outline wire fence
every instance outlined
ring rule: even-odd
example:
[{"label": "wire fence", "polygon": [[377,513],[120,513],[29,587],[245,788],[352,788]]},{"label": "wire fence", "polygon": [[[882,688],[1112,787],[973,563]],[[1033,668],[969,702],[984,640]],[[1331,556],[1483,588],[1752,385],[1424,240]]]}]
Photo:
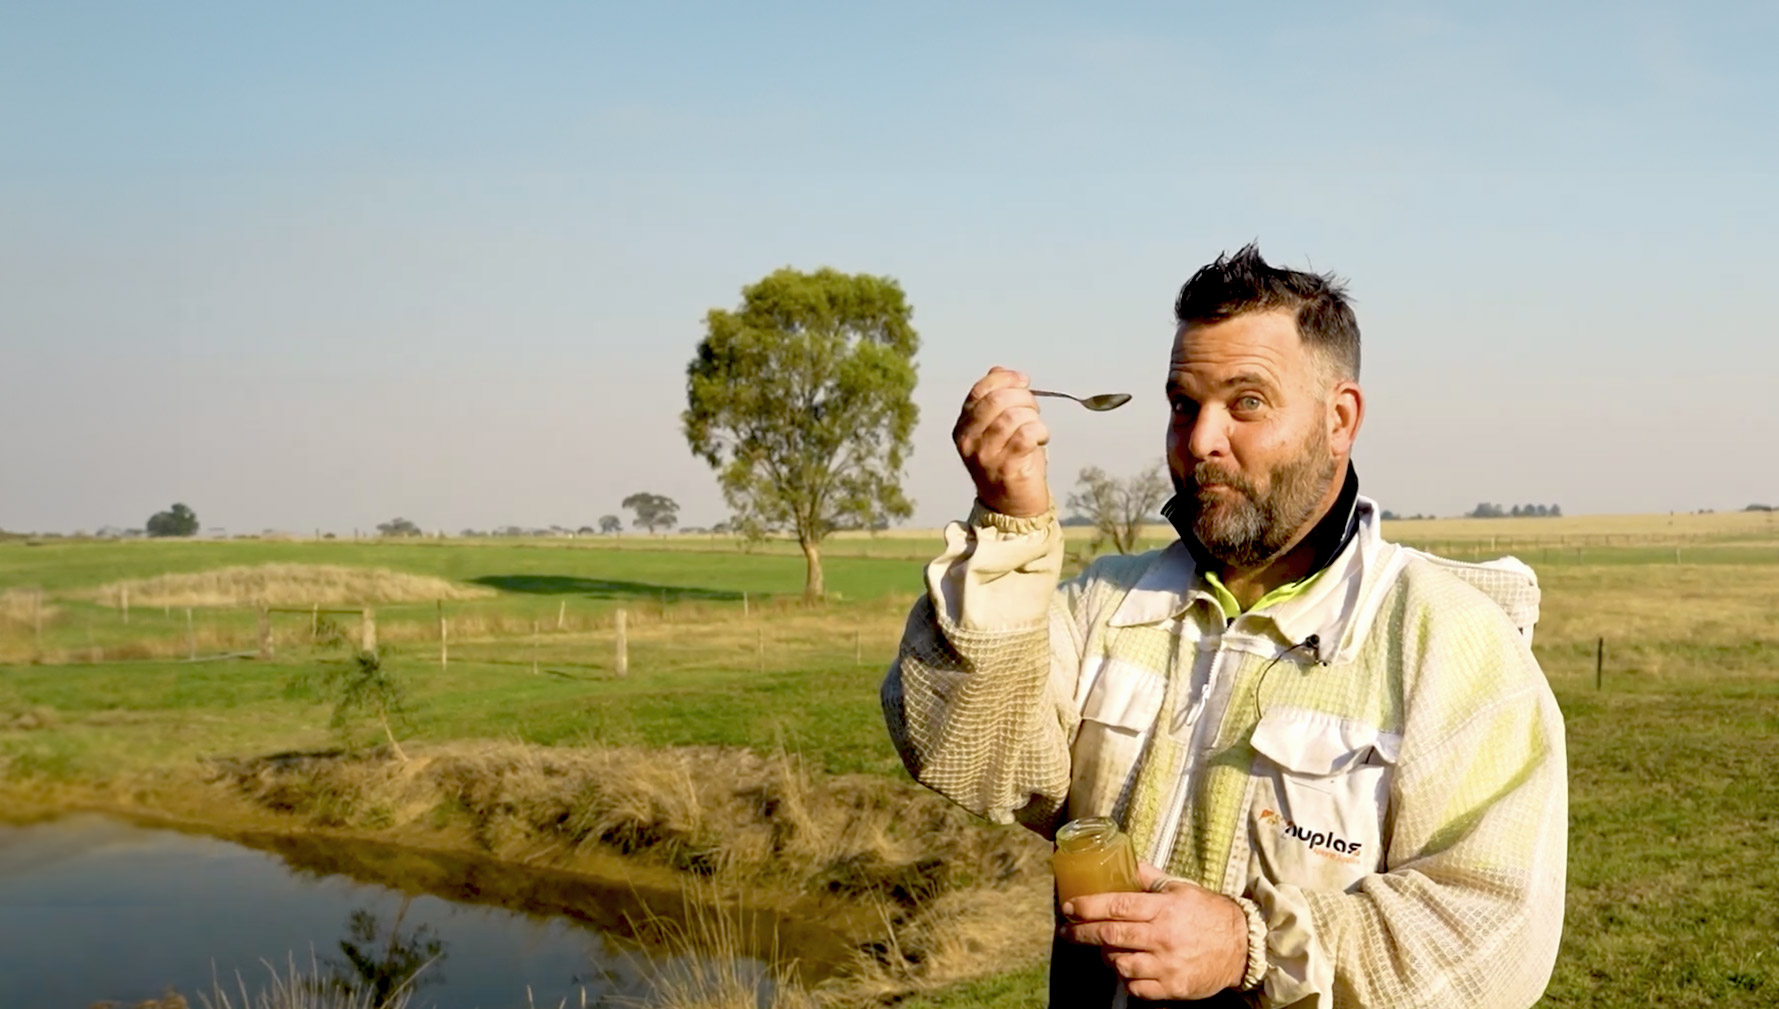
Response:
[{"label": "wire fence", "polygon": [[387,652],[449,668],[454,661],[596,669],[623,675],[625,652],[641,655],[629,665],[737,667],[812,660],[864,662],[865,652],[897,637],[913,595],[810,607],[796,597],[756,597],[742,593],[736,601],[676,600],[670,597],[611,600],[511,598],[354,606],[281,606],[127,607],[53,598],[33,589],[0,611],[0,664],[79,664],[133,662],[200,662],[239,658],[292,661],[365,651]]}]

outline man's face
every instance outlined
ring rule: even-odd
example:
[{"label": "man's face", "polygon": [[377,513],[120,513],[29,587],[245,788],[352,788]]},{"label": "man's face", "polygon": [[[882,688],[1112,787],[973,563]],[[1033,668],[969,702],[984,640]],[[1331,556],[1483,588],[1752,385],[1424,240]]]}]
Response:
[{"label": "man's face", "polygon": [[1321,360],[1300,339],[1292,312],[1270,311],[1245,314],[1211,324],[1182,327],[1175,339],[1167,388],[1172,414],[1167,442],[1169,466],[1181,512],[1211,555],[1234,569],[1258,568],[1293,545],[1307,532],[1335,478],[1337,461],[1330,446],[1328,382]]}]

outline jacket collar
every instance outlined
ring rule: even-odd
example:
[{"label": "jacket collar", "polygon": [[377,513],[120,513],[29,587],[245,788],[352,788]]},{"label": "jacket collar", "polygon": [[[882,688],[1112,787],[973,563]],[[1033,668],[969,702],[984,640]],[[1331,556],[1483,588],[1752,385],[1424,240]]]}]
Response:
[{"label": "jacket collar", "polygon": [[[1379,530],[1378,509],[1373,501],[1357,495],[1352,502],[1351,530],[1340,550],[1304,593],[1268,607],[1258,615],[1270,619],[1287,643],[1298,644],[1316,634],[1318,659],[1326,662],[1334,656],[1359,610],[1367,575],[1383,545]],[[1177,541],[1160,552],[1120,604],[1108,623],[1112,628],[1160,623],[1182,615],[1200,602],[1221,618],[1222,610],[1199,576],[1198,564],[1184,542]]]},{"label": "jacket collar", "polygon": [[[1314,549],[1306,577],[1312,577],[1331,565],[1352,539],[1357,531],[1356,505],[1358,500],[1359,482],[1354,464],[1349,460],[1335,502],[1305,538]],[[1160,510],[1175,529],[1199,570],[1210,570],[1216,566],[1215,560],[1197,537],[1188,516],[1180,512],[1180,496],[1177,492]]]}]

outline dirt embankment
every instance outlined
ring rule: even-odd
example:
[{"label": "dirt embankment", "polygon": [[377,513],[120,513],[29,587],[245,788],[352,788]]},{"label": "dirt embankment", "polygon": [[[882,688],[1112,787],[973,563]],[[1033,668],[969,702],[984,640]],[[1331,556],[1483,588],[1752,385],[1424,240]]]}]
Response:
[{"label": "dirt embankment", "polygon": [[828,776],[810,772],[796,757],[717,748],[584,750],[499,743],[457,744],[414,749],[405,763],[383,754],[304,753],[212,761],[188,773],[72,791],[61,787],[37,794],[39,804],[94,807],[162,817],[219,833],[318,833],[498,859],[505,863],[609,877],[618,865],[626,878],[657,887],[693,886],[703,892],[735,892],[841,936],[849,952],[820,989],[828,1002],[877,1001],[1030,962],[1047,950],[1050,931],[1047,846],[1024,830],[989,826],[912,784],[871,776]]}]

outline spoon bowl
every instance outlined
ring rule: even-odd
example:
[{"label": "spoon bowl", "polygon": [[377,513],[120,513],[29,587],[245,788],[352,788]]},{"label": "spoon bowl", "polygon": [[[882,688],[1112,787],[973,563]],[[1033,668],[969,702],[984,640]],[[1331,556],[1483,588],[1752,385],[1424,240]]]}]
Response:
[{"label": "spoon bowl", "polygon": [[1121,393],[1098,394],[1082,398],[1065,393],[1031,389],[1032,395],[1071,399],[1091,411],[1102,412],[1118,408],[1131,400],[1131,394]]}]

